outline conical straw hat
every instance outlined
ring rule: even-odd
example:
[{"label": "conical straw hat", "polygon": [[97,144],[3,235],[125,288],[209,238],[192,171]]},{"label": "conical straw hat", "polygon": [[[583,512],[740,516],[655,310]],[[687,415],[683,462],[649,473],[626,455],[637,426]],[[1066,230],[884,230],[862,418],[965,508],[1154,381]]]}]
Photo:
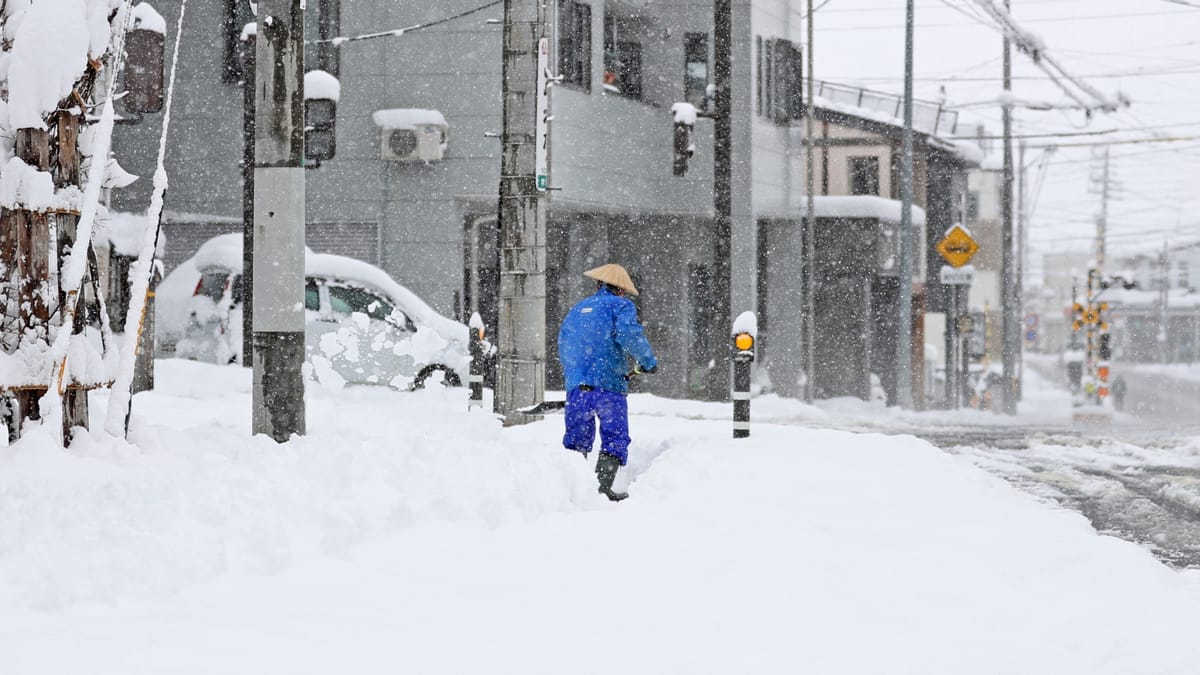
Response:
[{"label": "conical straw hat", "polygon": [[614,263],[610,263],[584,272],[584,276],[603,282],[624,290],[632,295],[639,295],[627,271],[621,266]]}]

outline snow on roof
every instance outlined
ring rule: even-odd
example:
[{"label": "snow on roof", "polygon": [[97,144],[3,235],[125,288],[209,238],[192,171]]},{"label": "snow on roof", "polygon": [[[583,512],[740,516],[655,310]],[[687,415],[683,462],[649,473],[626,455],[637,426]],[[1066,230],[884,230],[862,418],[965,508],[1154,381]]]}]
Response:
[{"label": "snow on roof", "polygon": [[[901,201],[875,196],[817,196],[814,200],[814,215],[819,218],[871,218],[896,223],[901,222]],[[914,225],[924,226],[926,217],[925,210],[913,204],[912,209],[912,221]],[[802,216],[806,214],[807,204],[802,198],[798,207]]]},{"label": "snow on roof", "polygon": [[307,72],[304,77],[304,98],[309,99],[327,99],[336,102],[340,99],[340,83],[338,79],[324,70],[315,69]]},{"label": "snow on roof", "polygon": [[[1099,299],[1117,306],[1159,309],[1162,295],[1159,290],[1127,289],[1116,287],[1105,290]],[[1192,293],[1188,289],[1177,288],[1168,290],[1167,309],[1185,309],[1200,308],[1200,293]]]},{"label": "snow on roof", "polygon": [[[819,88],[819,93],[813,97],[813,106],[835,113],[881,123],[898,128],[903,128],[901,98],[895,95],[826,82],[815,82]],[[975,143],[955,140],[939,136],[939,134],[953,134],[957,123],[957,112],[946,110],[939,104],[926,101],[914,101],[913,130],[929,138],[931,144],[949,152],[969,164],[978,164],[983,158],[983,153]]]},{"label": "snow on roof", "polygon": [[131,12],[133,19],[133,28],[161,33],[165,35],[166,31],[166,21],[164,17],[155,10],[152,6],[145,2],[141,2],[134,6]]},{"label": "snow on roof", "polygon": [[440,111],[414,108],[377,109],[372,115],[373,122],[379,127],[387,129],[415,129],[419,126],[432,125],[448,128],[448,124]]}]

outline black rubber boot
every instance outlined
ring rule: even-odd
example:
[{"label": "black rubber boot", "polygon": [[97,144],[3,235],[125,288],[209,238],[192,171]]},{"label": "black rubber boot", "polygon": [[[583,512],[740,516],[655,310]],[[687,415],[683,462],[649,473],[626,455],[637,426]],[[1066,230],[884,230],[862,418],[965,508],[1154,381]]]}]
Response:
[{"label": "black rubber boot", "polygon": [[628,498],[628,493],[612,491],[612,486],[620,466],[619,458],[601,451],[597,462],[596,469],[599,485],[598,492],[604,495],[611,501],[620,501]]}]

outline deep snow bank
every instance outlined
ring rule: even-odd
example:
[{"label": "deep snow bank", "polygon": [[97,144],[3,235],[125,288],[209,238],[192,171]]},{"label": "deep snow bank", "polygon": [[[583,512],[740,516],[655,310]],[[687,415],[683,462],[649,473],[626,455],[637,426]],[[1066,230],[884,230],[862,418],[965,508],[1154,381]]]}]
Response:
[{"label": "deep snow bank", "polygon": [[463,390],[406,393],[350,388],[337,397],[310,389],[308,436],[282,446],[249,437],[249,380],[243,369],[161,361],[160,391],[138,397],[133,447],[94,434],[68,454],[36,435],[0,453],[0,659],[16,673],[476,673],[777,673],[1064,674],[1194,673],[1200,596],[1195,578],[1170,571],[1133,544],[1097,535],[1081,516],[1045,506],[971,465],[915,439],[763,424],[747,440],[729,440],[729,421],[705,420],[705,404],[673,403],[632,421],[631,500],[614,506],[597,497],[587,465],[558,447],[561,419],[504,430],[487,414],[466,414]]}]

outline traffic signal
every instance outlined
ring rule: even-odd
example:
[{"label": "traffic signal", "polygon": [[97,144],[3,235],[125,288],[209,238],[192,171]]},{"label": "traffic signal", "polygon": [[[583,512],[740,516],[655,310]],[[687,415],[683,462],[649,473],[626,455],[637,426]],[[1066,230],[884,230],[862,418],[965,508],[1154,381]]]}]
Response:
[{"label": "traffic signal", "polygon": [[733,334],[734,359],[738,361],[754,361],[755,338],[753,334],[747,331],[744,331]]},{"label": "traffic signal", "polygon": [[322,161],[332,159],[336,151],[336,137],[335,128],[337,104],[335,100],[322,98],[305,99],[305,127],[304,136],[305,158],[309,160]]},{"label": "traffic signal", "polygon": [[124,74],[125,87],[128,93],[123,100],[127,111],[134,114],[156,113],[162,110],[163,104],[164,62],[164,34],[157,31],[137,27],[127,32],[125,40],[126,60]]},{"label": "traffic signal", "polygon": [[1108,361],[1112,359],[1111,334],[1106,332],[1099,335],[1099,359],[1103,361]]}]

